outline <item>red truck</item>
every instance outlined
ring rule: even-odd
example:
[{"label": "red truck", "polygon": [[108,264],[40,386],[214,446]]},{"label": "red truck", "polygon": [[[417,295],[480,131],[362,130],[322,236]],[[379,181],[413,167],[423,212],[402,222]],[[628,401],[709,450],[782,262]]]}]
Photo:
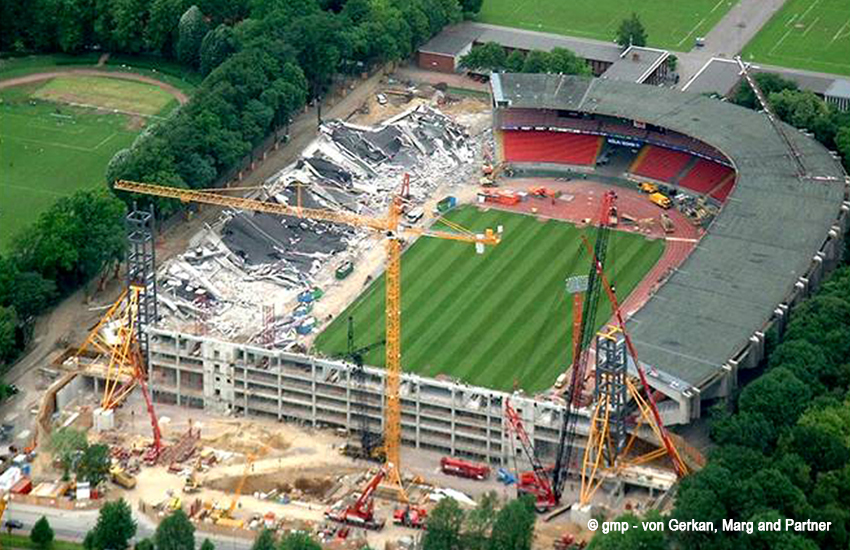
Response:
[{"label": "red truck", "polygon": [[478,464],[450,457],[443,457],[440,463],[442,472],[449,475],[453,475],[470,479],[483,480],[489,476],[490,472],[490,468],[486,465]]}]

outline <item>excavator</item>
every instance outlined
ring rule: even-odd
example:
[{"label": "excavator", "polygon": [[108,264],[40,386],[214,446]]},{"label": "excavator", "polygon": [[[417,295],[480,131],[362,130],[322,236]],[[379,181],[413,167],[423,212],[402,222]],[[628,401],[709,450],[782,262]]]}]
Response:
[{"label": "excavator", "polygon": [[341,503],[325,511],[325,517],[332,521],[372,530],[380,530],[384,527],[385,521],[374,516],[374,492],[386,476],[386,467],[382,467],[366,486],[357,500],[352,504],[346,507]]},{"label": "excavator", "polygon": [[234,518],[233,515],[237,507],[238,501],[241,495],[248,477],[252,469],[252,466],[257,457],[255,454],[249,454],[246,461],[244,471],[237,486],[229,508],[218,511],[218,515],[214,512],[212,518],[216,525],[220,525],[225,527],[240,528],[244,527],[244,520]]}]

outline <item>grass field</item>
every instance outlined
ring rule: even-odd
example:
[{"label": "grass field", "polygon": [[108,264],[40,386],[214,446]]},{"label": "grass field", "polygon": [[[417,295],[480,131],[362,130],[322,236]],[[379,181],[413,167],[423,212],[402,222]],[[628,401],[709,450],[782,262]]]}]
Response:
[{"label": "grass field", "polygon": [[[0,91],[0,208],[0,251],[5,249],[15,234],[32,222],[59,197],[71,194],[76,190],[104,185],[104,172],[109,161],[117,151],[130,145],[145,123],[143,118],[71,106],[46,99],[75,97],[75,102],[114,108],[119,104],[137,112],[155,112],[163,114],[177,104],[169,95],[161,96],[158,89],[143,83],[103,78],[64,76],[55,80],[7,88]],[[89,80],[103,80],[102,87]]]},{"label": "grass field", "polygon": [[[33,543],[27,535],[11,534],[4,533],[0,533],[0,543],[4,549],[14,548],[24,550],[38,550],[39,546]],[[54,540],[51,545],[51,550],[83,550],[82,544],[74,542],[61,540]]]},{"label": "grass field", "polygon": [[[503,224],[505,233],[502,243],[479,256],[469,244],[422,238],[404,253],[402,264],[402,369],[430,376],[446,374],[473,384],[510,391],[516,381],[525,391],[535,392],[549,387],[570,362],[571,322],[571,299],[565,295],[564,283],[566,276],[586,274],[590,264],[579,237],[582,231],[569,224],[555,221],[542,222],[533,217],[493,210],[482,212],[472,206],[450,212],[450,219],[474,231]],[[347,316],[354,315],[357,347],[382,340],[384,329],[384,279],[380,277],[317,337],[316,348],[327,355],[334,356],[346,350]],[[626,296],[660,257],[664,244],[632,234],[614,233],[610,242],[611,274],[619,296]],[[366,355],[367,364],[384,366],[384,349],[379,347]],[[611,313],[606,299],[601,305],[597,320],[601,325]]]},{"label": "grass field", "polygon": [[846,75],[850,75],[850,3],[846,0],[788,0],[780,10],[744,49],[743,54],[744,59],[780,66]]},{"label": "grass field", "polygon": [[93,106],[113,110],[146,115],[156,115],[168,106],[172,108],[178,104],[171,94],[154,85],[126,80],[77,75],[55,77],[40,87],[32,96],[36,98],[64,103]]},{"label": "grass field", "polygon": [[681,51],[690,50],[696,37],[704,36],[738,0],[599,0],[592,2],[576,0],[485,0],[477,19],[482,22],[524,29],[609,41],[614,40],[616,31],[623,19],[633,12],[638,14],[647,30],[649,45]]}]

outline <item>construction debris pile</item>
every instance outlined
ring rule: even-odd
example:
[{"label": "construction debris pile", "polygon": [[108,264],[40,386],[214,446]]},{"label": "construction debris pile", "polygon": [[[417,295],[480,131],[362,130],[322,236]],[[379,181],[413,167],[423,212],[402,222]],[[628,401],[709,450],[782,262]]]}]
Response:
[{"label": "construction debris pile", "polygon": [[[226,210],[215,224],[196,235],[188,251],[159,268],[161,311],[166,313],[161,326],[184,331],[203,333],[285,349],[296,346],[300,336],[309,334],[317,322],[311,315],[311,302],[322,293],[318,289],[334,283],[333,271],[354,261],[376,244],[367,230],[337,224],[255,212]],[[474,181],[475,159],[480,153],[482,137],[470,138],[465,128],[429,105],[418,105],[373,128],[330,120],[320,127],[319,135],[303,152],[300,159],[268,180],[253,198],[296,207],[315,208],[380,217],[384,215],[392,195],[399,191],[406,174],[410,184],[403,189],[407,212],[418,209],[440,189]]]}]

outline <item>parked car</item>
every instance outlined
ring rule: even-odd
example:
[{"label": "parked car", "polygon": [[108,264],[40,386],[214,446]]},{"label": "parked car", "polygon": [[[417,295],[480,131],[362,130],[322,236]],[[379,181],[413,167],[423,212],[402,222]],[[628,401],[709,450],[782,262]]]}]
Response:
[{"label": "parked car", "polygon": [[15,529],[21,529],[23,528],[23,524],[20,520],[10,519],[5,521],[5,525],[6,529],[10,530]]}]

